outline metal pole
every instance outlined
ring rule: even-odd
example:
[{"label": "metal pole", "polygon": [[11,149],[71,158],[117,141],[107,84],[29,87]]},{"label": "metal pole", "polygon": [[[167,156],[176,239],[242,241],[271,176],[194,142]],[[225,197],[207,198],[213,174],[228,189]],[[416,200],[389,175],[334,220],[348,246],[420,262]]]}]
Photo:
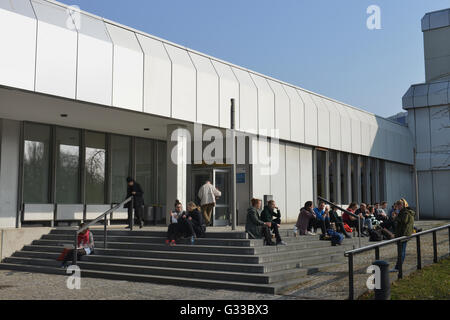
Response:
[{"label": "metal pole", "polygon": [[433,259],[434,263],[437,263],[438,262],[437,247],[437,242],[436,231],[433,231]]},{"label": "metal pole", "polygon": [[130,202],[131,209],[130,209],[131,211],[131,215],[130,213],[131,218],[130,225],[130,231],[134,230],[133,229],[134,223],[134,199],[133,196]]},{"label": "metal pole", "polygon": [[448,229],[448,234],[449,240],[448,238],[449,242],[449,254],[450,252],[450,226]]},{"label": "metal pole", "polygon": [[353,269],[353,255],[351,252],[348,257],[349,283],[349,300],[353,300],[354,298],[354,288]]},{"label": "metal pole", "polygon": [[378,260],[376,261],[380,260],[380,252],[379,247],[376,247],[375,250],[375,260]]},{"label": "metal pole", "polygon": [[420,219],[419,197],[418,184],[418,176],[416,162],[416,148],[413,149],[414,157],[414,165],[413,165],[415,184],[415,193],[416,207],[416,211],[417,221],[421,220]]},{"label": "metal pole", "polygon": [[75,232],[75,240],[73,252],[73,257],[72,264],[75,265],[77,264],[77,246],[78,238],[78,234],[79,233]]},{"label": "metal pole", "polygon": [[402,241],[398,241],[397,244],[397,259],[398,275],[398,279],[402,279],[403,278],[402,265]]},{"label": "metal pole", "polygon": [[390,300],[391,298],[390,284],[389,269],[389,265],[387,262],[378,260],[372,263],[380,268],[380,287],[379,289],[375,288],[374,292],[375,294],[375,300]]},{"label": "metal pole", "polygon": [[417,268],[418,270],[422,269],[421,258],[421,249],[420,236],[417,236],[416,239],[417,255]]},{"label": "metal pole", "polygon": [[106,249],[107,241],[107,215],[105,215],[104,218],[104,249]]},{"label": "metal pole", "polygon": [[232,230],[236,230],[237,223],[236,204],[236,152],[235,129],[235,100],[233,97],[231,100],[231,136],[232,142],[231,144],[232,148],[231,153],[232,159],[232,168],[231,172],[232,178],[232,193],[231,214],[232,226]]},{"label": "metal pole", "polygon": [[361,226],[360,221],[360,217],[358,214],[358,230],[359,244],[359,248],[361,248]]}]

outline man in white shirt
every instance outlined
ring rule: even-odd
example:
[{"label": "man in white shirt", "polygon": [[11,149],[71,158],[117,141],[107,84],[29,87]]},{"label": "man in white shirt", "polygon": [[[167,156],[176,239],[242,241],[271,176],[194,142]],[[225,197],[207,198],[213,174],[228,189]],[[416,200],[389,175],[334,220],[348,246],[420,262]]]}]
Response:
[{"label": "man in white shirt", "polygon": [[205,221],[205,222],[207,226],[211,224],[211,217],[212,211],[216,203],[216,197],[220,197],[221,196],[221,192],[212,185],[210,181],[206,181],[206,182],[200,189],[198,193],[198,197],[200,198],[201,202],[201,207]]}]

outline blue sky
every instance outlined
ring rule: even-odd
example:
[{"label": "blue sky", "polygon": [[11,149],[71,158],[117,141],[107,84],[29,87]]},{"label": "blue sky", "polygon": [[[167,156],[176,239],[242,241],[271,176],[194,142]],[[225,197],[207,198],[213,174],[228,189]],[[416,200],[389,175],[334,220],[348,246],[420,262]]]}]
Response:
[{"label": "blue sky", "polygon": [[[424,81],[423,39],[420,22],[425,13],[450,7],[449,0],[263,0],[61,0],[68,5],[78,5],[81,9],[224,60],[299,86],[383,116],[389,116],[401,111],[401,98],[411,84]],[[366,26],[367,15],[366,10],[369,5],[378,5],[381,9],[381,30],[369,30]]]}]

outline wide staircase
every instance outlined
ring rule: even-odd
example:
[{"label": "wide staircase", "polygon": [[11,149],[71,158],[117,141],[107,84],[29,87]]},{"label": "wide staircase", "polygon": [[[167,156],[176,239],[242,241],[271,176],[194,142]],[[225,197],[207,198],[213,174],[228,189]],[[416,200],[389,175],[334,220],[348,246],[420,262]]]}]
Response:
[{"label": "wide staircase", "polygon": [[[207,232],[206,238],[197,239],[193,246],[186,240],[179,241],[175,247],[165,245],[166,231],[143,231],[107,230],[107,247],[102,246],[104,231],[92,229],[95,239],[95,254],[83,257],[78,263],[82,277],[89,277],[142,282],[147,282],[214,289],[224,289],[279,294],[291,289],[308,280],[308,275],[344,262],[344,251],[351,249],[358,244],[358,239],[345,239],[341,246],[332,246],[330,241],[319,240],[319,236],[307,236],[295,237],[291,230],[280,230],[282,236],[287,246],[263,246],[263,240],[248,239],[246,233],[241,231]],[[67,275],[66,270],[60,268],[60,262],[56,261],[64,246],[74,243],[75,229],[53,229],[50,233],[33,242],[0,263],[0,269]],[[362,238],[362,245],[368,244],[368,238]]]}]

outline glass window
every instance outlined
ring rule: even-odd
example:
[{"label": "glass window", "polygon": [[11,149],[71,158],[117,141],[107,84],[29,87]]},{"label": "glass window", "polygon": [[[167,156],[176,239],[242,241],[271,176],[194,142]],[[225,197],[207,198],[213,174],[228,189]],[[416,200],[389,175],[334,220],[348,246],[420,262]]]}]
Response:
[{"label": "glass window", "polygon": [[317,150],[317,195],[326,198],[326,189],[325,191],[326,186],[325,175],[326,157],[326,153],[323,151]]},{"label": "glass window", "polygon": [[51,131],[50,126],[37,124],[25,123],[24,126],[24,159],[23,168],[24,172],[23,183],[23,199],[24,203],[49,203],[49,189],[50,155],[50,141]]},{"label": "glass window", "polygon": [[80,131],[76,129],[56,127],[56,203],[73,204],[80,203]]},{"label": "glass window", "polygon": [[348,191],[349,186],[346,184],[348,183],[347,176],[348,172],[347,163],[347,155],[343,153],[340,153],[340,164],[341,170],[340,168],[341,184],[341,203],[344,204],[349,204],[351,199],[347,199]]},{"label": "glass window", "polygon": [[125,200],[126,196],[127,186],[126,182],[126,178],[131,175],[130,164],[130,147],[131,141],[129,137],[122,136],[116,135],[111,135],[111,155],[112,175],[111,179],[112,187],[111,201],[114,203],[119,203]]},{"label": "glass window", "polygon": [[106,134],[91,132],[87,131],[85,135],[85,142],[86,146],[85,153],[86,183],[85,187],[86,197],[86,204],[105,204],[105,180],[106,148]]},{"label": "glass window", "polygon": [[152,140],[144,139],[140,138],[136,138],[136,180],[141,186],[144,192],[144,201],[145,205],[150,205],[155,204],[154,193],[153,189],[156,182],[155,176],[153,170],[153,153],[154,144]]},{"label": "glass window", "polygon": [[158,141],[157,144],[157,153],[158,157],[157,170],[158,179],[157,177],[158,198],[157,200],[160,205],[166,203],[166,167],[167,163],[166,158],[167,157],[166,142]]}]

